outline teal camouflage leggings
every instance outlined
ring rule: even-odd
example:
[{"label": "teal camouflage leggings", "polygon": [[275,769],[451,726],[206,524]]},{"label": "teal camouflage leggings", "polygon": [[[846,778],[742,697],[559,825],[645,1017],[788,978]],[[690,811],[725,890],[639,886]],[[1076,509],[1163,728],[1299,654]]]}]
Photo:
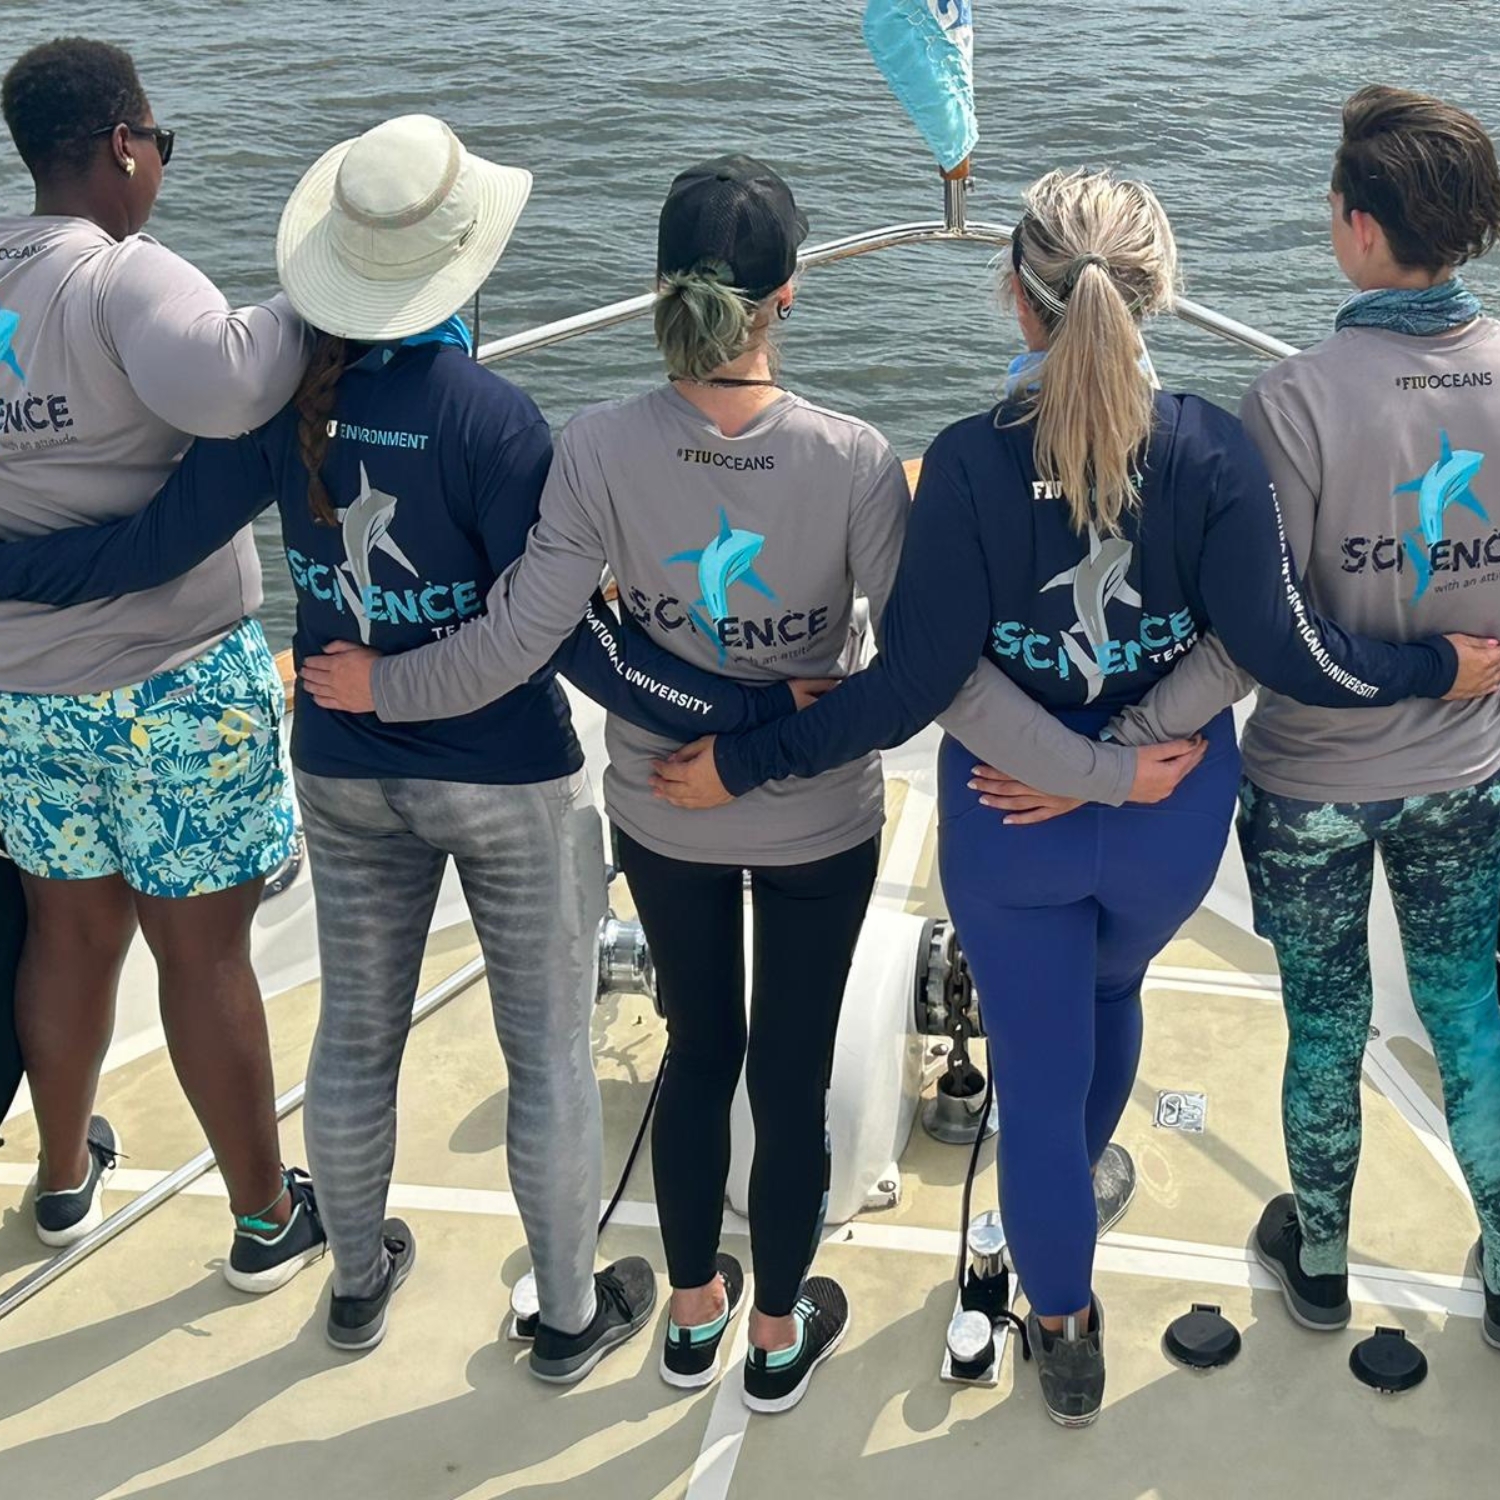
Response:
[{"label": "teal camouflage leggings", "polygon": [[1500,1014],[1496,986],[1497,919],[1500,915],[1500,775],[1473,787],[1391,801],[1320,804],[1282,797],[1243,782],[1238,826],[1254,903],[1256,929],[1276,947],[1290,1034],[1282,1097],[1286,1150],[1304,1238],[1303,1265],[1308,1274],[1337,1274],[1346,1268],[1351,1196],[1361,1145],[1360,1077],[1373,1008],[1367,928],[1375,847],[1379,846],[1397,917],[1414,1005],[1432,1041],[1441,1076],[1450,1138],[1483,1226],[1487,1283],[1500,1288]]}]

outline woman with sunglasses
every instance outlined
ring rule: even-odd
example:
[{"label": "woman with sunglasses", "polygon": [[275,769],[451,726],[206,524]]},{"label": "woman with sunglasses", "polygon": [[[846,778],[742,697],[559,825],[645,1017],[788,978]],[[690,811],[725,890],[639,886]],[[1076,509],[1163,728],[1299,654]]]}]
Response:
[{"label": "woman with sunglasses", "polygon": [[[138,921],[158,965],[163,1024],[174,1065],[224,1173],[237,1226],[224,1274],[241,1291],[272,1291],[323,1250],[324,1237],[306,1181],[282,1169],[266,1028],[248,943],[264,879],[292,850],[293,816],[278,743],[283,689],[253,612],[262,600],[257,555],[248,529],[169,586],[60,610],[21,602],[0,603],[0,836],[20,870],[30,919],[17,980],[16,1016],[41,1142],[35,1229],[49,1246],[73,1243],[102,1218],[100,1188],[120,1145],[107,1121],[91,1114],[99,1069],[110,1039],[117,979]],[[3,116],[36,188],[33,214],[0,216],[0,541],[139,511],[174,470],[191,435],[233,437],[268,420],[294,392],[307,359],[307,333],[284,298],[236,313],[202,273],[140,232],[154,207],[174,136],[157,125],[129,55],[104,43],[70,37],[26,52],[3,79]]]}]

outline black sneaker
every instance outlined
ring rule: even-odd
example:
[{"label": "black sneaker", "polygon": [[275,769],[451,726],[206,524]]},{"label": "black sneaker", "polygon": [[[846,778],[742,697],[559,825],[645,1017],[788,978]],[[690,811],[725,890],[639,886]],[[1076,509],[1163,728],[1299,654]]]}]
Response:
[{"label": "black sneaker", "polygon": [[75,1189],[36,1194],[34,1206],[36,1233],[43,1244],[62,1249],[79,1241],[103,1222],[102,1188],[114,1172],[120,1149],[116,1134],[105,1117],[94,1115],[87,1131],[88,1172],[84,1182]]},{"label": "black sneaker", "polygon": [[804,1280],[795,1313],[801,1326],[801,1342],[795,1357],[786,1363],[773,1366],[765,1351],[752,1347],[747,1355],[744,1371],[744,1403],[752,1412],[777,1413],[790,1410],[802,1401],[815,1369],[836,1351],[848,1330],[849,1312],[846,1295],[840,1285],[829,1277],[815,1276]]},{"label": "black sneaker", "polygon": [[1112,1142],[1105,1147],[1093,1175],[1093,1190],[1097,1214],[1097,1235],[1101,1237],[1122,1220],[1130,1205],[1136,1192],[1136,1170],[1132,1157],[1124,1147]]},{"label": "black sneaker", "polygon": [[725,1309],[720,1318],[702,1328],[695,1329],[681,1328],[669,1318],[660,1366],[661,1377],[667,1384],[680,1389],[699,1389],[712,1383],[720,1373],[720,1346],[739,1305],[744,1290],[744,1274],[739,1260],[721,1252],[717,1258],[717,1271],[725,1292]]},{"label": "black sneaker", "polygon": [[633,1336],[649,1321],[656,1303],[656,1278],[648,1261],[637,1255],[623,1258],[595,1275],[596,1311],[592,1322],[580,1333],[566,1334],[538,1322],[530,1356],[530,1369],[537,1378],[554,1384],[571,1384],[584,1378],[607,1353]]},{"label": "black sneaker", "polygon": [[1259,1262],[1278,1279],[1291,1317],[1300,1325],[1314,1331],[1337,1331],[1346,1328],[1352,1313],[1348,1295],[1348,1273],[1313,1276],[1303,1270],[1300,1257],[1303,1240],[1294,1194],[1288,1193],[1275,1198],[1265,1208],[1254,1235],[1253,1248]]},{"label": "black sneaker", "polygon": [[1027,1315],[1027,1331],[1031,1353],[1038,1373],[1044,1402],[1049,1417],[1060,1426],[1073,1429],[1089,1426],[1097,1419],[1102,1406],[1105,1384],[1105,1364],[1102,1345],[1103,1327],[1102,1305],[1092,1296],[1090,1326],[1086,1332],[1078,1328],[1076,1318],[1068,1318],[1062,1330],[1054,1332],[1047,1330],[1033,1311]]},{"label": "black sneaker", "polygon": [[408,1278],[415,1261],[415,1241],[409,1226],[400,1218],[387,1218],[382,1227],[383,1244],[387,1259],[386,1279],[378,1291],[366,1297],[332,1295],[326,1328],[327,1341],[335,1348],[347,1352],[360,1352],[376,1347],[385,1336],[388,1306],[394,1294]]},{"label": "black sneaker", "polygon": [[287,1223],[266,1232],[272,1226],[258,1226],[251,1221],[237,1220],[233,1246],[222,1270],[226,1281],[237,1290],[260,1295],[279,1289],[326,1252],[326,1236],[318,1213],[312,1184],[306,1173],[293,1168],[285,1173],[291,1209]]},{"label": "black sneaker", "polygon": [[1471,1271],[1484,1289],[1485,1309],[1481,1330],[1485,1343],[1500,1351],[1500,1291],[1491,1289],[1484,1272],[1483,1257],[1483,1237],[1476,1244],[1471,1255]]}]

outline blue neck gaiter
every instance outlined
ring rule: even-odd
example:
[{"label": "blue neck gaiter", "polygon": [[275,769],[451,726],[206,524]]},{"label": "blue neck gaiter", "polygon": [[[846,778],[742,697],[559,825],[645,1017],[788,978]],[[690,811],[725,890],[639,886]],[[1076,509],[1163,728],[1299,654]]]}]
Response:
[{"label": "blue neck gaiter", "polygon": [[1376,289],[1351,296],[1338,309],[1335,320],[1336,331],[1349,327],[1369,327],[1415,336],[1437,335],[1468,323],[1482,315],[1479,299],[1467,289],[1457,276],[1425,288]]},{"label": "blue neck gaiter", "polygon": [[473,354],[473,339],[465,320],[455,313],[444,322],[430,329],[401,340],[402,346],[416,346],[428,344],[449,344],[460,348],[466,353]]}]

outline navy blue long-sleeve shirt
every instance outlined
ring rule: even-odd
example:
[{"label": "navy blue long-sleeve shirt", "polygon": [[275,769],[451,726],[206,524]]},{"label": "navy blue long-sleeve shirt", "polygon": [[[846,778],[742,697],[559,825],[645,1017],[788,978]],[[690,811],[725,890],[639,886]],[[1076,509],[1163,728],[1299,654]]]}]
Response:
[{"label": "navy blue long-sleeve shirt", "polygon": [[[296,410],[289,406],[264,427],[236,441],[198,441],[151,504],[122,521],[62,530],[0,547],[0,595],[62,606],[168,583],[220,547],[271,504],[279,504],[283,544],[298,602],[294,654],[297,664],[336,641],[363,642],[388,655],[408,651],[454,631],[482,613],[489,587],[524,550],[552,457],[551,432],[529,397],[449,344],[375,348],[342,375],[323,472],[340,524],[318,525],[309,509]],[[315,775],[357,778],[396,777],[504,784],[550,780],[577,770],[583,758],[555,672],[560,671],[612,711],[657,734],[682,739],[755,725],[794,706],[785,683],[756,688],[695,668],[614,616],[597,593],[583,622],[550,665],[514,691],[464,717],[400,724],[322,709],[299,688],[292,751],[297,766]]]},{"label": "navy blue long-sleeve shirt", "polygon": [[1155,400],[1155,428],[1141,468],[1140,507],[1124,516],[1118,538],[1074,532],[1066,505],[1036,475],[1031,425],[1015,425],[1018,409],[1003,406],[952,425],[939,436],[926,455],[876,661],[803,714],[716,742],[716,763],[725,787],[736,796],[767,780],[816,774],[872,750],[900,744],[947,706],[984,654],[1050,711],[1097,707],[1100,725],[1115,710],[1134,703],[1212,628],[1236,662],[1275,691],[1320,706],[1382,706],[1411,696],[1442,697],[1457,675],[1456,652],[1441,636],[1401,645],[1354,635],[1312,612],[1303,597],[1265,466],[1235,417],[1198,397],[1161,394]]}]

